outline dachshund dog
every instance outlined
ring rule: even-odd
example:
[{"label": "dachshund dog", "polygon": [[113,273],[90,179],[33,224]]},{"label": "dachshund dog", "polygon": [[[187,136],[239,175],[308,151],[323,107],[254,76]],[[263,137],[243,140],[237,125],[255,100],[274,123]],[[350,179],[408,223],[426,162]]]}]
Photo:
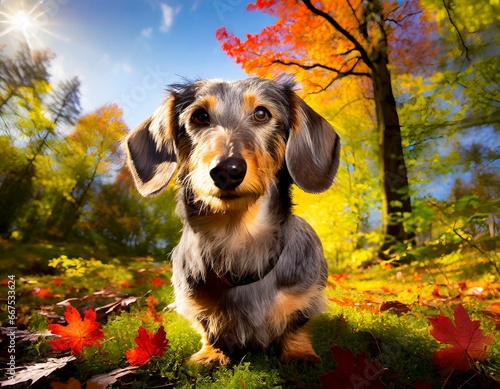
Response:
[{"label": "dachshund dog", "polygon": [[291,187],[293,183],[307,192],[318,193],[326,190],[332,185],[339,163],[340,139],[329,123],[312,109],[294,92],[295,84],[292,80],[251,78],[239,81],[205,80],[170,86],[165,100],[154,113],[127,136],[124,143],[129,167],[139,192],[144,196],[153,196],[165,187],[177,169],[178,186],[176,211],[183,222],[182,238],[172,254],[173,280],[176,310],[189,320],[202,335],[202,347],[190,360],[210,366],[227,363],[246,350],[261,350],[270,346],[279,347],[281,361],[300,360],[313,363],[319,359],[312,346],[306,322],[324,310],[327,267],[320,241],[313,229],[302,219],[292,214]]}]

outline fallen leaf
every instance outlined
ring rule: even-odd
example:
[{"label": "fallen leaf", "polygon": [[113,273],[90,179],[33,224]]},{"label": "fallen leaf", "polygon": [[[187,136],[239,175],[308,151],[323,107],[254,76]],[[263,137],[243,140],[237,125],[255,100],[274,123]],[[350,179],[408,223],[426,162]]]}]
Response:
[{"label": "fallen leaf", "polygon": [[32,289],[32,294],[37,297],[44,298],[52,298],[56,297],[49,288],[40,288],[36,287]]},{"label": "fallen leaf", "polygon": [[380,309],[381,312],[385,311],[392,310],[397,313],[406,313],[410,311],[411,310],[410,306],[399,301],[386,301],[381,304]]},{"label": "fallen leaf", "polygon": [[464,371],[473,368],[473,361],[484,361],[486,358],[486,352],[487,346],[492,344],[493,339],[493,335],[485,336],[480,328],[480,322],[477,320],[471,320],[463,305],[459,303],[454,310],[454,319],[455,323],[441,313],[439,317],[427,317],[433,327],[430,332],[433,337],[441,343],[451,345],[451,347],[444,348],[436,351],[433,358],[435,363],[442,368],[451,367],[454,369]]},{"label": "fallen leaf", "polygon": [[152,318],[155,322],[161,322],[162,320],[162,315],[158,314],[156,311],[156,307],[159,303],[158,299],[153,295],[150,295],[147,300],[147,306],[148,308],[147,313],[148,317]]},{"label": "fallen leaf", "polygon": [[429,383],[425,381],[421,381],[421,380],[414,383],[413,389],[432,389],[432,385]]},{"label": "fallen leaf", "polygon": [[328,301],[329,300],[341,306],[353,306],[355,302],[352,300],[345,298],[328,297]]},{"label": "fallen leaf", "polygon": [[70,362],[76,359],[73,355],[61,358],[49,358],[45,362],[27,366],[22,370],[16,371],[15,378],[0,382],[0,386],[8,386],[26,382],[31,380],[31,386],[40,379],[44,377],[49,375],[56,370],[65,366]]},{"label": "fallen leaf", "polygon": [[500,301],[496,301],[498,302],[494,302],[487,307],[483,309],[482,310],[483,314],[489,318],[493,320],[496,326],[496,329],[500,329]]},{"label": "fallen leaf", "polygon": [[[73,378],[70,378],[66,384],[58,381],[51,382],[51,388],[54,389],[82,389],[82,386],[80,382],[76,379],[72,377]],[[86,384],[85,388],[88,389],[104,389],[104,386],[91,382]]]},{"label": "fallen leaf", "polygon": [[139,366],[129,366],[125,368],[119,368],[107,373],[97,375],[89,379],[87,383],[87,389],[89,386],[91,384],[99,385],[101,387],[105,388],[117,382],[118,379],[133,372]]},{"label": "fallen leaf", "polygon": [[162,356],[168,344],[168,340],[166,339],[166,335],[163,325],[159,328],[156,334],[152,331],[148,331],[141,325],[138,330],[138,336],[134,340],[138,347],[129,350],[125,352],[128,364],[136,366],[141,366],[147,363],[154,356]]},{"label": "fallen leaf", "polygon": [[319,377],[321,383],[324,388],[333,388],[353,389],[370,388],[379,389],[388,388],[379,379],[384,371],[380,364],[377,360],[371,360],[365,352],[355,356],[351,350],[342,348],[334,345],[331,349],[332,357],[336,363],[336,370],[330,371]]},{"label": "fallen leaf", "polygon": [[100,323],[96,322],[96,314],[94,310],[90,309],[86,311],[83,321],[77,309],[73,307],[67,306],[64,316],[68,325],[64,326],[57,324],[49,324],[48,328],[54,335],[60,335],[61,338],[48,342],[53,349],[61,351],[71,349],[71,354],[80,354],[83,347],[90,346],[95,344],[99,345],[99,340],[105,336],[100,328]]},{"label": "fallen leaf", "polygon": [[96,308],[95,311],[106,309],[105,314],[108,314],[113,311],[119,308],[124,308],[131,304],[136,302],[139,299],[144,297],[151,292],[151,290],[146,292],[143,296],[127,296],[115,293],[108,290],[104,290],[97,291],[90,295],[87,295],[81,298],[71,298],[61,301],[56,304],[59,306],[70,306],[72,301],[85,301],[94,300],[98,298],[111,298],[115,300],[105,305]]}]

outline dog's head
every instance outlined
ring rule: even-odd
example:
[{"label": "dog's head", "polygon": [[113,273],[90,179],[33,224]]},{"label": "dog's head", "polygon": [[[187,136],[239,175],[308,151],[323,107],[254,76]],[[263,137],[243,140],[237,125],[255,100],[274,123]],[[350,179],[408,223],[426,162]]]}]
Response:
[{"label": "dog's head", "polygon": [[295,183],[306,192],[316,193],[324,191],[331,186],[339,164],[340,141],[338,136],[328,122],[308,106],[294,91],[294,83],[289,81],[279,82],[255,78],[227,83],[221,80],[198,81],[185,85],[170,86],[167,97],[157,110],[126,137],[125,144],[129,166],[139,192],[145,196],[151,196],[162,190],[168,184],[178,165],[180,182],[190,185],[195,201],[200,202],[215,212],[243,209],[265,193],[275,182],[277,174],[284,165]]}]

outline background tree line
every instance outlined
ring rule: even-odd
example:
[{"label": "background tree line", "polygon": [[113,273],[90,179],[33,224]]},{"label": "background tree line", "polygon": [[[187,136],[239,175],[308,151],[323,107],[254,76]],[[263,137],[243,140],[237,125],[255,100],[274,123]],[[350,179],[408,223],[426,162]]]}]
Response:
[{"label": "background tree line", "polygon": [[[258,0],[248,8],[275,16],[276,23],[242,40],[222,27],[215,33],[224,51],[250,74],[269,78],[284,73],[294,74],[305,100],[331,122],[343,138],[342,165],[334,187],[320,196],[294,191],[297,212],[309,220],[321,236],[329,262],[335,266],[356,265],[376,257],[413,260],[421,247],[459,251],[466,244],[485,251],[493,247],[498,236],[500,176],[499,169],[500,75],[498,8],[493,2],[476,1],[406,0],[334,0],[317,2],[290,0]],[[173,213],[173,190],[153,199],[140,199],[124,166],[119,141],[128,130],[119,107],[112,103],[81,115],[79,81],[76,77],[52,86],[48,69],[53,58],[49,51],[32,51],[24,44],[15,55],[0,54],[0,196],[0,235],[28,241],[51,240],[86,242],[116,252],[123,250],[140,254],[158,254],[170,250],[179,237],[180,225]]]},{"label": "background tree line", "polygon": [[3,50],[0,57],[0,165],[0,235],[26,241],[77,241],[116,253],[154,254],[172,247],[180,229],[178,221],[172,217],[172,191],[153,200],[145,201],[137,195],[130,177],[124,166],[124,159],[120,147],[120,140],[128,130],[122,119],[122,111],[116,104],[108,104],[98,108],[93,112],[82,115],[80,103],[80,82],[77,77],[63,81],[55,86],[51,84],[49,70],[53,55],[48,51],[33,51],[24,43],[16,53],[8,56]]},{"label": "background tree line", "polygon": [[404,0],[327,0],[314,2],[303,0],[258,0],[248,6],[248,11],[259,11],[274,17],[277,21],[256,34],[246,34],[244,41],[222,27],[216,33],[223,50],[249,73],[264,77],[292,73],[300,84],[302,96],[329,120],[339,132],[343,141],[342,166],[334,188],[317,199],[296,191],[299,212],[309,218],[322,237],[328,256],[338,264],[355,263],[374,257],[402,259],[414,247],[434,244],[455,246],[469,239],[494,238],[498,231],[500,178],[499,171],[500,142],[498,137],[500,114],[499,41],[498,6],[492,2],[478,1]]}]

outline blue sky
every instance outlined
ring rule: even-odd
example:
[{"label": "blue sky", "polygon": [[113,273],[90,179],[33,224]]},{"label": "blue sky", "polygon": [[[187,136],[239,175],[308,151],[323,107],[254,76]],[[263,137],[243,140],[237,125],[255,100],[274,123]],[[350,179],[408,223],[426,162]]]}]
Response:
[{"label": "blue sky", "polygon": [[51,70],[53,83],[78,75],[81,81],[83,113],[87,113],[108,102],[117,103],[124,111],[124,119],[129,127],[133,128],[149,115],[162,100],[166,84],[182,81],[183,77],[190,79],[203,78],[239,79],[246,76],[239,66],[223,52],[215,38],[215,30],[222,25],[242,37],[247,33],[255,33],[273,22],[272,18],[261,13],[246,11],[247,0],[30,0],[0,0],[0,45],[14,50],[19,36],[26,36],[33,48],[47,47],[57,56]]}]

